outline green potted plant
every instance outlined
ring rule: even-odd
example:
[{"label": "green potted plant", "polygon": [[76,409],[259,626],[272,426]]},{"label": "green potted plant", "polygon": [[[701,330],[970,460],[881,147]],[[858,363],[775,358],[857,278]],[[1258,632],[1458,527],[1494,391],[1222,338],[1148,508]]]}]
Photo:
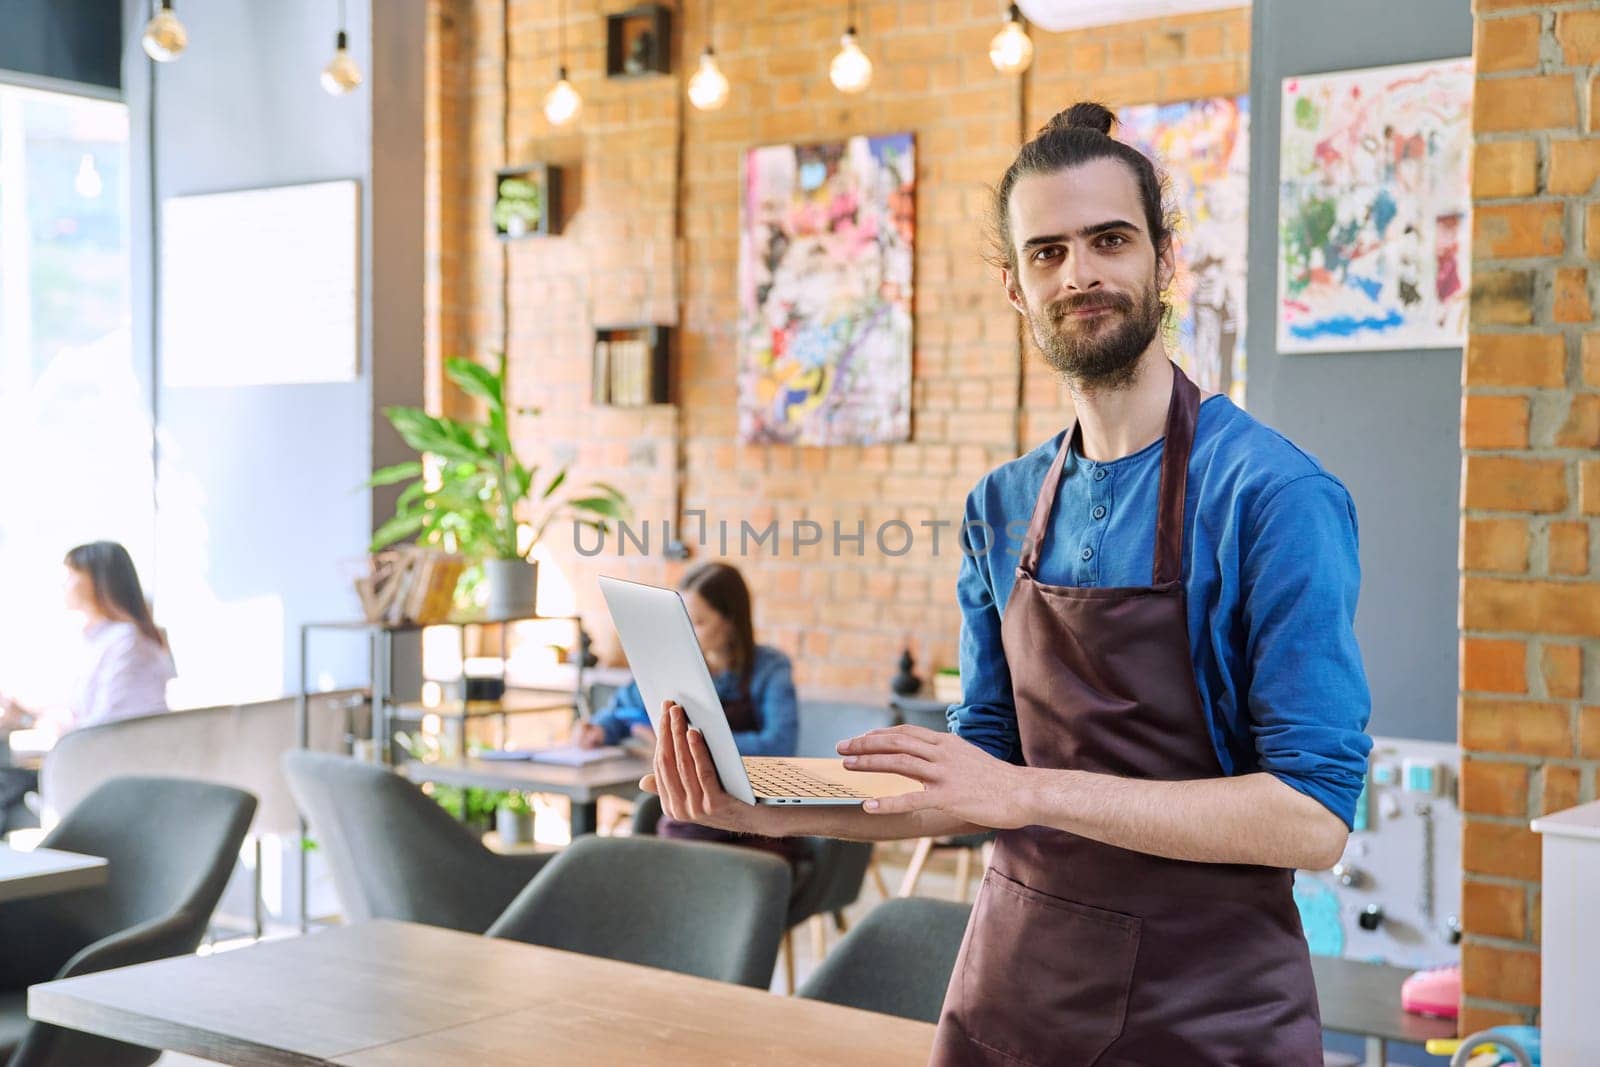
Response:
[{"label": "green potted plant", "polygon": [[495,829],[502,847],[530,844],[533,840],[534,830],[534,813],[527,796],[521,792],[513,791],[504,795],[504,799],[495,812]]},{"label": "green potted plant", "polygon": [[514,452],[510,430],[511,416],[537,417],[537,409],[509,409],[506,400],[506,357],[501,353],[494,371],[470,359],[454,358],[445,361],[446,376],[485,407],[483,422],[433,416],[415,407],[388,407],[383,412],[408,445],[421,454],[420,458],[376,471],[367,484],[375,487],[409,482],[397,501],[396,514],[374,533],[372,551],[415,535],[419,542],[457,552],[480,565],[488,592],[487,617],[510,618],[533,614],[537,589],[537,564],[527,558],[553,521],[564,518],[605,533],[611,521],[625,518],[629,510],[620,490],[596,481],[576,492],[563,491],[568,469],[564,465],[541,481],[539,467],[526,465]]}]

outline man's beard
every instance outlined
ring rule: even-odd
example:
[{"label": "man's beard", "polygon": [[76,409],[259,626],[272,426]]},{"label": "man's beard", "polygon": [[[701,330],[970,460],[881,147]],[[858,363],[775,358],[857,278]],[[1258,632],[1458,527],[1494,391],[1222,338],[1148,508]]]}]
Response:
[{"label": "man's beard", "polygon": [[[1133,297],[1120,293],[1090,292],[1045,306],[1042,315],[1029,306],[1027,319],[1033,336],[1048,364],[1076,386],[1094,390],[1112,390],[1130,386],[1136,377],[1139,359],[1157,335],[1165,313],[1157,288],[1153,283],[1140,292],[1137,304]],[[1102,306],[1112,309],[1108,314],[1081,321],[1070,318],[1076,311]]]}]

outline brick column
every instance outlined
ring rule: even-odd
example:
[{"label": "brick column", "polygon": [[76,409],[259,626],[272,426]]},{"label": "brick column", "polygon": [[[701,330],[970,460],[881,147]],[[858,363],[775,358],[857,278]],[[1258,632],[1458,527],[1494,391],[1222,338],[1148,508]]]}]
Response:
[{"label": "brick column", "polygon": [[1472,325],[1464,366],[1460,738],[1463,750],[1464,872],[1463,1029],[1533,1019],[1539,1001],[1540,863],[1538,838],[1526,829],[1529,818],[1594,798],[1600,751],[1600,573],[1595,564],[1600,495],[1600,341],[1592,311],[1597,276],[1589,267],[1600,254],[1600,207],[1594,195],[1600,168],[1600,107],[1595,80],[1600,54],[1600,4],[1477,0]]}]

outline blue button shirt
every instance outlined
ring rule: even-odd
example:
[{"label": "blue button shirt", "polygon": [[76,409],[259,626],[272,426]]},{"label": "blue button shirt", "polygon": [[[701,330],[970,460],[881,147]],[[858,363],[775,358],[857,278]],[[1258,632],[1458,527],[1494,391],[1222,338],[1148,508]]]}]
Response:
[{"label": "blue button shirt", "polygon": [[[1195,677],[1219,763],[1228,776],[1264,770],[1316,800],[1351,825],[1366,770],[1370,697],[1353,626],[1360,580],[1355,509],[1346,488],[1312,457],[1220,395],[1201,403],[1189,466],[1185,509],[1183,570]],[[959,648],[964,701],[949,708],[950,729],[1002,759],[1023,763],[1000,625],[1032,511],[1065,430],[1039,448],[988,473],[968,496],[958,597],[964,617]],[[1099,464],[1075,451],[1067,458],[1036,576],[1043,584],[1084,587],[1150,586],[1163,439],[1130,456]]]},{"label": "blue button shirt", "polygon": [[[792,756],[796,753],[798,737],[798,707],[790,660],[782,651],[757,644],[750,684],[750,695],[756,719],[756,728],[748,731],[735,731],[733,735],[738,751],[745,756]],[[650,725],[637,683],[631,683],[616,692],[603,710],[591,720],[604,729],[607,744],[616,744],[629,734],[634,725]],[[731,671],[716,673],[713,679],[719,697],[725,702],[735,699],[739,692],[739,675]]]}]

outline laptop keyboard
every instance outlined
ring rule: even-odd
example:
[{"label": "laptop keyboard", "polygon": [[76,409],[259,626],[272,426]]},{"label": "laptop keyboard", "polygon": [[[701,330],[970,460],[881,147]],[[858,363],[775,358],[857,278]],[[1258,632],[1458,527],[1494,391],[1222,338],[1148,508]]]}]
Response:
[{"label": "laptop keyboard", "polygon": [[745,770],[757,795],[776,797],[806,797],[855,799],[866,798],[868,794],[823,780],[782,759],[772,758],[744,759]]}]

